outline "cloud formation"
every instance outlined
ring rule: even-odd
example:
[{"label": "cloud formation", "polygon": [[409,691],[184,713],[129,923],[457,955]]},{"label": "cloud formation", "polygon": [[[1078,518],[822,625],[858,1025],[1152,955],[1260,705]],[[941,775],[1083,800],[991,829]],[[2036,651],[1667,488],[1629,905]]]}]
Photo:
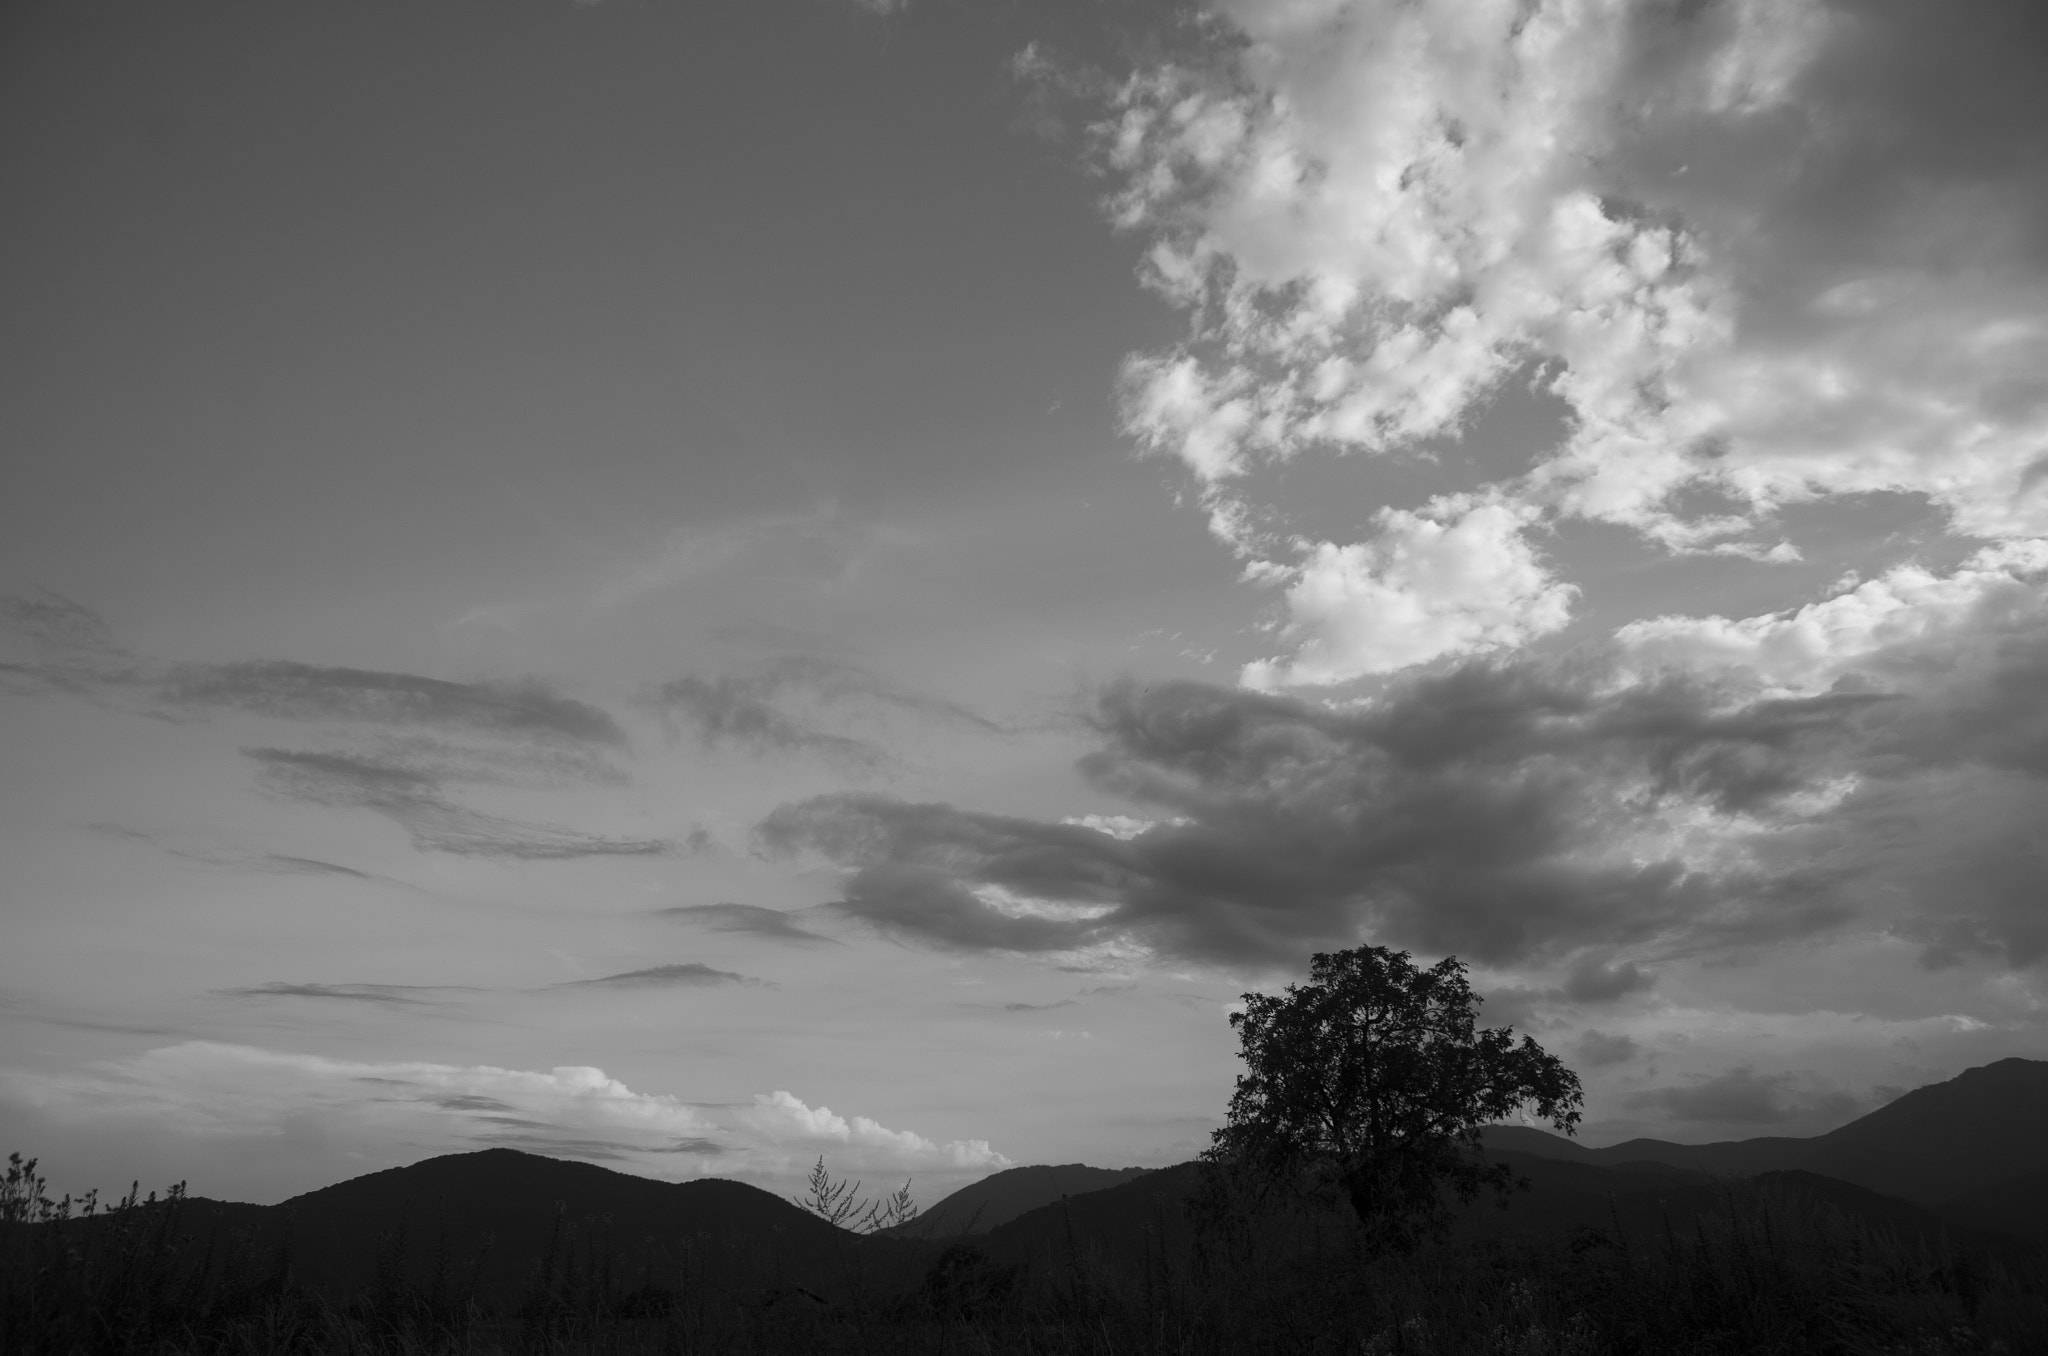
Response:
[{"label": "cloud formation", "polygon": [[[28,655],[0,664],[0,673],[19,694],[62,692],[175,720],[212,712],[323,726],[328,748],[248,747],[265,790],[310,804],[372,810],[401,825],[419,850],[531,860],[668,852],[667,840],[616,838],[492,815],[458,804],[446,789],[463,784],[530,788],[622,784],[629,779],[611,760],[628,742],[612,715],[532,681],[459,683],[409,674],[277,661],[163,664],[136,655],[115,643],[103,620],[89,609],[51,593],[32,598],[0,597],[0,624]],[[277,855],[258,863],[270,869],[364,875],[350,868]]]},{"label": "cloud formation", "polygon": [[[1252,671],[1254,681],[1324,684],[1554,630],[1569,599],[1528,545],[1535,523],[1573,517],[1622,525],[1667,548],[1789,558],[1771,520],[1786,505],[1884,490],[1925,497],[1963,534],[1999,539],[2048,535],[2048,175],[2048,98],[2029,55],[2048,47],[2048,12],[2027,0],[1985,3],[1962,25],[1938,7],[1737,0],[1680,5],[1619,0],[1427,0],[1418,4],[1220,0],[1210,8],[1236,42],[1209,40],[1110,89],[1095,129],[1095,163],[1112,178],[1111,218],[1146,243],[1144,278],[1189,318],[1181,343],[1131,358],[1124,375],[1125,428],[1193,474],[1216,532],[1252,562],[1251,577],[1284,587],[1294,654]],[[1486,502],[1517,505],[1518,517],[1489,527],[1497,569],[1540,608],[1506,635],[1403,565],[1417,531],[1458,532],[1455,505],[1381,512],[1367,541],[1301,538],[1278,525],[1257,473],[1309,451],[1385,455],[1457,435],[1510,379],[1532,379],[1565,413],[1562,440],[1492,472]]]},{"label": "cloud formation", "polygon": [[735,744],[759,755],[791,754],[815,756],[863,768],[875,767],[889,760],[877,743],[829,727],[849,719],[870,724],[890,714],[995,733],[1002,727],[962,705],[898,686],[849,661],[810,655],[783,655],[743,672],[713,676],[685,675],[655,687],[642,696],[642,704],[673,723],[689,727],[706,749]]},{"label": "cloud formation", "polygon": [[1864,1099],[1838,1090],[1802,1088],[1791,1074],[1759,1074],[1747,1065],[1687,1084],[1648,1091],[1631,1099],[1637,1107],[1660,1111],[1679,1120],[1736,1127],[1781,1126],[1796,1122],[1802,1125],[1830,1125],[1846,1121],[1870,1108]]},{"label": "cloud formation", "polygon": [[222,990],[225,995],[239,997],[297,997],[404,1006],[418,1006],[428,1003],[418,994],[434,991],[436,986],[397,985],[353,983],[335,984],[271,982],[263,984]]},{"label": "cloud formation", "polygon": [[766,981],[729,971],[719,970],[697,962],[688,962],[663,965],[591,979],[574,981],[559,987],[600,986],[631,988],[674,987],[715,987],[733,985],[773,987]]},{"label": "cloud formation", "polygon": [[1222,965],[1297,964],[1309,951],[1375,940],[1494,965],[1550,968],[1556,997],[1579,1005],[1612,1003],[1649,987],[1653,962],[1728,955],[1771,942],[1861,927],[1919,946],[1924,964],[2036,965],[2048,956],[2048,919],[2038,907],[2048,795],[2048,598],[2030,584],[1939,633],[1908,629],[1821,691],[1785,693],[1741,669],[1713,674],[1645,666],[1625,646],[1603,655],[1480,661],[1398,682],[1379,697],[1345,708],[1189,682],[1114,686],[1101,693],[1091,719],[1101,746],[1078,765],[1094,788],[1142,806],[1151,825],[1131,834],[850,792],[781,806],[757,830],[766,851],[816,854],[848,869],[839,910],[888,932],[945,947],[1051,953],[1117,945]]},{"label": "cloud formation", "polygon": [[53,593],[30,597],[0,595],[0,625],[28,650],[28,658],[0,663],[0,670],[22,685],[139,702],[154,713],[238,712],[298,722],[331,722],[488,735],[514,740],[619,749],[628,742],[621,726],[604,710],[556,693],[537,681],[460,683],[409,674],[275,660],[165,664],[139,656],[116,643],[103,619],[86,607]]},{"label": "cloud formation", "polygon": [[470,856],[542,860],[588,857],[662,855],[674,849],[668,840],[605,837],[564,827],[495,816],[460,806],[442,794],[443,775],[405,763],[347,753],[255,747],[242,752],[259,766],[259,784],[276,795],[323,806],[368,809],[404,828],[416,849]]},{"label": "cloud formation", "polygon": [[793,943],[843,945],[834,939],[797,925],[786,911],[759,906],[730,903],[705,905],[673,906],[655,910],[657,916],[698,923],[714,931],[745,933]]},{"label": "cloud formation", "polygon": [[347,1060],[233,1044],[189,1040],[81,1071],[53,1076],[0,1069],[0,1096],[35,1108],[60,1123],[88,1118],[100,1124],[132,1122],[172,1141],[226,1141],[289,1134],[316,1122],[325,1142],[384,1160],[503,1144],[554,1155],[609,1160],[653,1176],[716,1174],[791,1185],[821,1152],[840,1174],[938,1174],[993,1171],[1011,1164],[982,1140],[937,1143],[927,1137],[807,1104],[784,1089],[756,1096],[743,1106],[698,1105],[672,1095],[639,1092],[595,1067],[571,1066],[542,1071],[410,1061]]}]

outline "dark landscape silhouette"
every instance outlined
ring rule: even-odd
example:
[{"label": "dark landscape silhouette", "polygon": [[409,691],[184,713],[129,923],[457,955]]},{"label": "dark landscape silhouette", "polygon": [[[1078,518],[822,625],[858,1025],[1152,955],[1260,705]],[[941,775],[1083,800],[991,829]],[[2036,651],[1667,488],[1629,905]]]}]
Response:
[{"label": "dark landscape silhouette", "polygon": [[1826,1135],[1687,1145],[1640,1139],[1598,1149],[1514,1124],[1484,1130],[1487,1160],[1507,1164],[1527,1188],[1453,1208],[1447,1236],[1399,1258],[1359,1252],[1346,1207],[1303,1197],[1219,1210],[1200,1161],[1151,1171],[1044,1165],[1005,1170],[936,1202],[912,1225],[862,1234],[837,1227],[770,1191],[725,1179],[669,1183],[503,1148],[435,1157],[262,1206],[169,1194],[104,1207],[44,1200],[32,1165],[16,1159],[6,1187],[5,1346],[10,1351],[185,1350],[1190,1350],[1488,1351],[2030,1351],[2048,1338],[2048,1062],[2009,1058],[1913,1092]]}]

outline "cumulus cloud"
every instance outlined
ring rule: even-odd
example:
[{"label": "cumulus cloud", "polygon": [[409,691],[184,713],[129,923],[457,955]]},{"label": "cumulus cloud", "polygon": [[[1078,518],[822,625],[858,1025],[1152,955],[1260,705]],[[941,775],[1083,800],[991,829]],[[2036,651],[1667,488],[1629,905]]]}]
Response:
[{"label": "cumulus cloud", "polygon": [[1285,592],[1289,621],[1282,635],[1293,643],[1292,659],[1255,661],[1244,669],[1245,685],[1265,690],[1280,685],[1325,685],[1392,671],[1445,656],[1512,647],[1559,629],[1568,622],[1574,588],[1552,578],[1523,534],[1533,512],[1506,504],[1445,501],[1426,514],[1380,509],[1376,538],[1364,544],[1318,543],[1297,566],[1265,572],[1290,581]]},{"label": "cumulus cloud", "polygon": [[907,1163],[926,1162],[961,1169],[999,1170],[1013,1165],[984,1140],[957,1140],[941,1145],[913,1132],[892,1130],[865,1116],[842,1116],[823,1105],[813,1108],[787,1091],[778,1090],[767,1095],[755,1094],[752,1105],[733,1112],[733,1118],[775,1144],[844,1146],[857,1161]]},{"label": "cumulus cloud", "polygon": [[1980,622],[1984,612],[2032,612],[2040,607],[2039,578],[2048,572],[2048,542],[2030,538],[1983,549],[1945,576],[1915,564],[1901,565],[1819,601],[1798,608],[1747,618],[1662,616],[1626,624],[1617,631],[1617,641],[1645,661],[1692,668],[1740,667],[1752,670],[1769,683],[1793,690],[1817,691],[1887,648],[1922,645]]},{"label": "cumulus cloud", "polygon": [[[1398,5],[1346,0],[1217,0],[1212,13],[1236,36],[1142,68],[1110,93],[1095,128],[1095,162],[1112,178],[1111,218],[1145,242],[1144,277],[1189,318],[1181,343],[1131,359],[1124,376],[1124,424],[1142,446],[1178,459],[1195,478],[1218,533],[1254,560],[1253,578],[1288,581],[1298,657],[1254,671],[1267,681],[1319,683],[1498,642],[1449,598],[1390,585],[1355,587],[1304,613],[1292,595],[1351,559],[1372,563],[1385,545],[1320,543],[1247,528],[1270,517],[1256,473],[1307,451],[1386,454],[1459,433],[1510,377],[1531,374],[1567,411],[1562,441],[1494,468],[1492,494],[1540,514],[1623,524],[1668,547],[1787,558],[1794,548],[1757,537],[1783,505],[1881,490],[1923,495],[1961,532],[1994,539],[2048,534],[2048,175],[2048,100],[2028,55],[2048,45],[2048,13],[2026,0],[1985,4],[1963,25],[1937,8],[1727,0],[1681,6],[1620,0],[1438,0]],[[1329,658],[1346,622],[1379,637],[1356,665]],[[1388,612],[1387,592],[1408,595],[1408,611]]]},{"label": "cumulus cloud", "polygon": [[1613,1002],[1648,988],[1655,965],[1859,927],[1918,945],[1927,965],[1990,962],[2026,968],[2048,957],[2048,920],[2038,906],[2048,801],[2048,613],[2037,590],[2030,605],[1977,611],[1970,626],[1881,645],[1825,691],[1785,694],[1747,673],[1645,672],[1629,652],[1481,661],[1398,681],[1377,697],[1344,708],[1191,682],[1111,686],[1091,715],[1099,747],[1078,765],[1093,788],[1141,806],[1151,826],[1133,835],[866,794],[829,794],[777,808],[757,828],[766,851],[815,854],[847,869],[838,909],[893,934],[951,948],[1061,953],[1125,945],[1153,955],[1239,965],[1295,964],[1310,951],[1370,940],[1559,974],[1553,999],[1580,1005]]},{"label": "cumulus cloud", "polygon": [[240,1045],[189,1040],[62,1075],[0,1069],[0,1096],[34,1109],[59,1124],[148,1126],[152,1134],[175,1141],[236,1141],[296,1135],[316,1123],[323,1142],[374,1158],[411,1157],[503,1144],[552,1155],[604,1159],[651,1176],[706,1173],[789,1184],[822,1152],[837,1172],[945,1175],[1007,1168],[1009,1160],[979,1139],[942,1143],[859,1116],[844,1116],[778,1089],[740,1106],[695,1104],[673,1095],[639,1092],[595,1067],[567,1066],[541,1071],[492,1066],[340,1059]]}]

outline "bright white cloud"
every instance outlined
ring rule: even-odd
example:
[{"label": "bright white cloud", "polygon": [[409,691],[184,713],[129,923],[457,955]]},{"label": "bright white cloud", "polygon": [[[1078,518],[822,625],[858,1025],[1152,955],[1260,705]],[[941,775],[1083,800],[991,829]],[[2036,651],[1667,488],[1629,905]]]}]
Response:
[{"label": "bright white cloud", "polygon": [[1639,660],[1688,667],[1738,667],[1753,670],[1764,682],[1790,690],[1811,691],[1824,688],[1860,661],[1894,648],[1916,646],[1960,630],[1989,608],[2038,610],[2041,591],[2028,580],[2048,572],[2048,542],[2037,539],[2005,543],[1980,551],[1949,575],[1937,575],[1917,565],[1903,565],[1827,598],[1799,608],[1746,618],[1662,616],[1620,627],[1616,639]]},{"label": "bright white cloud", "polygon": [[941,1145],[910,1131],[893,1131],[864,1116],[843,1117],[824,1106],[812,1108],[785,1090],[770,1094],[754,1096],[754,1105],[734,1117],[778,1145],[795,1145],[808,1149],[816,1145],[841,1146],[854,1151],[848,1160],[876,1167],[914,1168],[936,1164],[957,1168],[996,1171],[1012,1165],[985,1140],[954,1141]]},{"label": "bright white cloud", "polygon": [[1342,546],[1326,542],[1316,546],[1300,566],[1276,573],[1288,578],[1286,637],[1296,644],[1292,660],[1261,660],[1246,667],[1246,685],[1267,689],[1279,684],[1328,684],[1390,671],[1451,654],[1515,645],[1560,628],[1569,620],[1573,588],[1550,576],[1524,534],[1533,513],[1514,504],[1446,502],[1433,506],[1441,517],[1389,509],[1379,513],[1380,531],[1370,543]]},{"label": "bright white cloud", "polygon": [[1250,41],[1227,69],[1162,65],[1129,80],[1098,130],[1101,159],[1118,178],[1113,219],[1148,238],[1146,278],[1191,318],[1185,342],[1125,367],[1125,424],[1145,447],[1178,457],[1200,482],[1216,533],[1259,565],[1292,573],[1295,658],[1253,666],[1255,680],[1318,683],[1502,642],[1502,634],[1465,613],[1461,596],[1395,586],[1381,576],[1383,544],[1314,546],[1305,560],[1273,566],[1271,542],[1251,532],[1250,473],[1310,448],[1371,453],[1457,432],[1510,374],[1532,370],[1571,410],[1567,437],[1529,468],[1503,466],[1493,491],[1540,512],[1624,524],[1669,547],[1794,559],[1795,549],[1747,539],[1776,508],[1821,497],[1891,490],[1927,496],[1962,532],[1994,539],[2048,534],[2048,196],[2034,167],[2048,100],[2013,47],[2029,30],[2024,5],[1989,6],[1979,25],[1956,25],[1936,7],[1850,14],[1806,0],[1729,0],[1684,8],[1619,0],[1222,1],[1215,8]]},{"label": "bright white cloud", "polygon": [[597,1067],[565,1066],[543,1072],[482,1065],[353,1061],[225,1043],[188,1041],[65,1075],[0,1071],[0,1094],[57,1122],[99,1129],[126,1124],[190,1141],[267,1140],[296,1135],[315,1124],[322,1140],[369,1159],[408,1158],[504,1145],[539,1153],[610,1161],[643,1175],[711,1175],[790,1183],[822,1153],[837,1174],[986,1172],[1011,1165],[983,1139],[940,1144],[913,1132],[889,1129],[870,1118],[810,1107],[786,1090],[756,1096],[747,1107],[697,1106],[671,1095],[637,1092]]}]

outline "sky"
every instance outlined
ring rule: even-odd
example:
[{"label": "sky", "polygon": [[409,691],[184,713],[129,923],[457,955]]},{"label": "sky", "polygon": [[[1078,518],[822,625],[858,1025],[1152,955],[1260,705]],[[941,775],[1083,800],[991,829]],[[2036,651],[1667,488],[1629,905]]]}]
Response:
[{"label": "sky", "polygon": [[1816,1134],[1974,1064],[2048,1054],[2048,59],[2048,11],[2029,0],[689,0],[458,0],[330,6],[23,2],[0,19],[0,1036],[0,1137],[65,1189],[185,1180],[196,1194],[264,1202],[433,1155],[505,1144],[672,1180],[722,1175],[788,1192],[812,1164],[925,1199],[1017,1163],[1166,1166],[1205,1147],[1238,1071],[1231,1005],[1303,977],[1312,953],[1371,943],[1466,963],[1488,1024],[1513,1024],[1580,1073],[1587,1143]]}]

